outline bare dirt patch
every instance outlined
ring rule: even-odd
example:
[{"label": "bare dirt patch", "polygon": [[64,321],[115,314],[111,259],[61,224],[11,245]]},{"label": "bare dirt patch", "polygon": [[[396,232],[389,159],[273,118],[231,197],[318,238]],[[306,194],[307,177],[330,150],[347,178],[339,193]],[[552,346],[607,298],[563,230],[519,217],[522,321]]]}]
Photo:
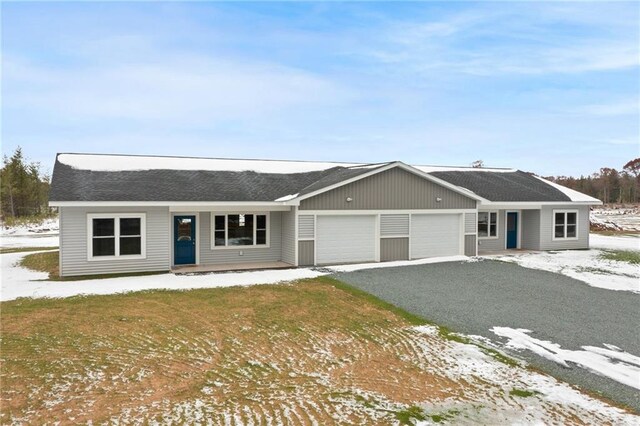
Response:
[{"label": "bare dirt patch", "polygon": [[[2,303],[1,380],[2,378],[0,424],[57,422],[68,423],[102,422],[248,424],[310,424],[361,423],[392,424],[425,416],[442,416],[456,422],[505,419],[601,422],[627,419],[628,414],[585,396],[587,403],[569,405],[539,393],[524,400],[509,393],[512,388],[529,389],[533,372],[496,362],[475,347],[443,339],[435,327],[418,328],[408,319],[366,298],[337,288],[327,279],[285,285],[183,291],[164,291],[51,300],[19,300]],[[549,377],[535,374],[535,378],[547,388],[562,386]]]}]

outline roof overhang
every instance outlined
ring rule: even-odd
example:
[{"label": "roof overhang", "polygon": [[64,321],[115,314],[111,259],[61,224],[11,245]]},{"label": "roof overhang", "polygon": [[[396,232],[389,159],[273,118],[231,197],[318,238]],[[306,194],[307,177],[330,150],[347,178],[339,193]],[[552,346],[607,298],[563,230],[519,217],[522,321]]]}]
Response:
[{"label": "roof overhang", "polygon": [[493,202],[490,201],[486,202],[481,202],[477,208],[481,210],[487,210],[491,209],[496,210],[507,209],[524,210],[538,210],[545,206],[580,206],[601,205],[603,202],[585,201],[568,201],[546,202],[509,202],[497,201]]},{"label": "roof overhang", "polygon": [[283,202],[204,202],[182,201],[50,201],[48,206],[55,207],[168,207],[170,211],[209,211],[214,209],[218,211],[237,211],[238,209],[249,210],[287,211],[297,204],[291,201]]}]

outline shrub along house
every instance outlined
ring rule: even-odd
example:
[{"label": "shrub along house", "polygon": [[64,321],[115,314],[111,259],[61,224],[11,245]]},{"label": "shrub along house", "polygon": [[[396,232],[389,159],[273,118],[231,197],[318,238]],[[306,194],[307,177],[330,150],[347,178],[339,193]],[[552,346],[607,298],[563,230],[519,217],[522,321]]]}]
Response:
[{"label": "shrub along house", "polygon": [[364,164],[81,154],[58,154],[52,177],[50,205],[60,209],[60,276],[168,270],[190,265],[205,269],[223,269],[321,265],[344,263],[372,262],[458,255],[474,255],[513,249],[547,250],[588,248],[589,207],[601,201],[521,171],[510,169],[488,169],[412,166],[399,162]]}]

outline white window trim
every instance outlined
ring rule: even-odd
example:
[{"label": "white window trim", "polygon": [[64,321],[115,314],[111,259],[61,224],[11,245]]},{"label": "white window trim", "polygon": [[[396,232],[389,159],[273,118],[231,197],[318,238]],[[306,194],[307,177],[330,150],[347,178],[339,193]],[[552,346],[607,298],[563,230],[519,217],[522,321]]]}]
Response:
[{"label": "white window trim", "polygon": [[[211,250],[237,250],[270,248],[270,235],[271,229],[270,216],[270,212],[210,212],[210,220]],[[266,244],[259,245],[255,244],[256,240],[257,226],[257,220],[254,219],[253,239],[254,243],[253,245],[230,246],[215,246],[215,216],[225,216],[225,243],[228,242],[228,215],[266,215]]]},{"label": "white window trim", "polygon": [[[87,215],[87,261],[134,260],[146,259],[146,213],[91,213]],[[115,256],[93,256],[93,219],[114,219]],[[137,255],[120,255],[120,219],[124,218],[136,218],[140,219],[141,237],[141,254]]]},{"label": "white window trim", "polygon": [[[483,240],[494,240],[499,239],[500,219],[500,215],[498,210],[490,210],[488,211],[478,211],[476,218],[476,226],[477,238]],[[488,227],[487,231],[490,235],[490,213],[496,213],[496,236],[480,236],[478,227],[479,221],[479,213],[488,213]]]},{"label": "white window trim", "polygon": [[[563,209],[561,210],[552,210],[552,241],[570,241],[579,239],[579,210],[575,209]],[[576,237],[566,237],[567,229],[567,213],[576,213],[576,224],[575,222],[576,230]],[[565,217],[564,222],[564,237],[555,237],[556,219],[556,213],[563,213]]]}]

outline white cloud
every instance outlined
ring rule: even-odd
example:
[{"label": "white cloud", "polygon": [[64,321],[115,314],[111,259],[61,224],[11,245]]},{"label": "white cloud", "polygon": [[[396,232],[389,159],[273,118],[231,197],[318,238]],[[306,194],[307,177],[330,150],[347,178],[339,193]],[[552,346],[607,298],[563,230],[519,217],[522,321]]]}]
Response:
[{"label": "white cloud", "polygon": [[635,114],[636,115],[640,115],[640,98],[634,98],[636,99],[619,100],[621,101],[607,103],[587,105],[576,109],[576,112],[599,116],[614,116]]},{"label": "white cloud", "polygon": [[4,87],[5,108],[22,108],[40,112],[64,121],[118,118],[128,120],[173,120],[182,124],[202,124],[232,119],[243,120],[307,106],[330,106],[346,102],[355,95],[352,91],[326,78],[307,71],[271,63],[201,55],[157,54],[153,52],[145,57],[153,59],[95,65],[91,63],[71,68],[49,67],[5,57]]}]

